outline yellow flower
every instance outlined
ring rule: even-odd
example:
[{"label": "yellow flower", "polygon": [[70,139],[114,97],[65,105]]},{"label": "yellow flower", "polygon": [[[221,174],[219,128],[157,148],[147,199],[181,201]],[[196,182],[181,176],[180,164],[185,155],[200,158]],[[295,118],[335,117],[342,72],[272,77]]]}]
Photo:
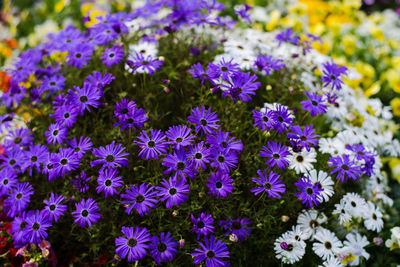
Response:
[{"label": "yellow flower", "polygon": [[344,257],[341,261],[344,265],[348,265],[346,264],[350,263],[356,259],[356,256],[350,253]]},{"label": "yellow flower", "polygon": [[384,41],[385,39],[383,31],[376,26],[375,25],[370,28],[370,29],[372,36],[376,39],[380,41]]},{"label": "yellow flower", "polygon": [[381,88],[380,83],[381,82],[377,81],[375,82],[365,91],[365,95],[368,97],[373,96],[371,95],[377,94],[380,90]]},{"label": "yellow flower", "polygon": [[389,166],[391,170],[393,178],[394,177],[399,183],[400,181],[400,159],[398,158],[392,158],[389,162]]},{"label": "yellow flower", "polygon": [[68,54],[68,53],[66,50],[65,52],[57,51],[58,52],[54,52],[50,55],[50,59],[56,61],[60,62],[64,62],[66,61],[66,57]]},{"label": "yellow flower", "polygon": [[279,21],[281,17],[281,15],[279,11],[277,10],[273,10],[270,14],[269,22],[266,26],[266,30],[269,31],[271,31],[275,29],[278,25]]},{"label": "yellow flower", "polygon": [[58,13],[62,11],[68,4],[69,6],[69,2],[71,1],[67,0],[60,0],[55,4],[54,9],[56,13]]},{"label": "yellow flower", "polygon": [[342,40],[342,43],[344,51],[347,55],[352,55],[355,51],[357,39],[354,35],[347,34],[349,35],[345,35]]},{"label": "yellow flower", "polygon": [[393,114],[393,115],[398,116],[400,116],[400,99],[399,97],[395,97],[397,98],[392,99],[390,103],[392,108]]},{"label": "yellow flower", "polygon": [[400,93],[400,77],[399,72],[400,74],[400,68],[396,68],[398,69],[391,69],[386,73],[386,77],[388,81],[389,85],[396,93]]}]

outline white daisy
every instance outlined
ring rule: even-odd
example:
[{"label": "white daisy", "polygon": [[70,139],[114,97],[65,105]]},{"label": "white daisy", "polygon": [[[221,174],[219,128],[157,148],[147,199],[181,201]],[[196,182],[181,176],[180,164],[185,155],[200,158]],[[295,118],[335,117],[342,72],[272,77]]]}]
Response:
[{"label": "white daisy", "polygon": [[289,163],[290,161],[289,167],[290,169],[294,169],[296,173],[296,174],[305,173],[309,170],[311,170],[313,167],[312,163],[316,162],[316,158],[317,154],[314,148],[311,148],[309,152],[305,149],[301,149],[303,150],[299,152],[294,152],[290,149],[291,155],[288,156]]},{"label": "white daisy", "polygon": [[364,217],[364,226],[369,230],[379,232],[382,230],[384,222],[383,222],[382,218],[383,216],[381,211],[379,207],[375,206],[372,202],[368,201],[367,203],[368,207],[368,209]]},{"label": "white daisy", "polygon": [[308,238],[307,235],[307,233],[302,230],[300,226],[296,225],[298,226],[293,226],[291,231],[289,231],[287,232],[292,233],[294,239],[298,242],[305,247],[306,245],[304,241],[305,240]]},{"label": "white daisy", "polygon": [[305,252],[305,242],[303,241],[299,242],[294,239],[293,232],[287,232],[282,234],[282,236],[277,239],[274,244],[274,249],[276,254],[276,258],[283,260],[281,261],[288,264],[292,264],[298,261],[304,256]]},{"label": "white daisy", "polygon": [[142,54],[145,58],[148,56],[150,56],[154,58],[157,56],[158,51],[157,44],[156,44],[152,42],[138,42],[140,43],[130,45],[129,48],[129,52],[134,55],[136,52]]},{"label": "white daisy", "polygon": [[364,214],[368,211],[368,207],[364,198],[362,198],[359,194],[355,193],[347,193],[347,194],[343,196],[343,198],[345,202],[345,210],[354,217],[364,217]]},{"label": "white daisy", "polygon": [[312,209],[307,211],[303,210],[301,214],[298,216],[297,223],[300,228],[300,230],[304,232],[305,239],[309,239],[311,236],[312,241],[317,230],[322,228],[321,225],[327,221],[327,217],[323,213],[319,214],[316,210]]},{"label": "white daisy", "polygon": [[322,153],[326,153],[332,155],[338,155],[338,151],[340,151],[344,150],[344,148],[343,144],[339,141],[333,138],[321,138],[318,145],[319,147],[319,151]]},{"label": "white daisy", "polygon": [[323,265],[319,265],[319,267],[344,267],[344,266],[340,260],[341,259],[339,259],[335,257],[332,256],[330,257],[324,262],[323,261]]},{"label": "white daisy", "polygon": [[310,180],[315,185],[318,181],[319,183],[319,188],[324,190],[320,193],[320,194],[325,202],[326,202],[333,196],[334,192],[333,187],[334,183],[331,178],[326,172],[322,171],[317,172],[314,168],[308,172]]},{"label": "white daisy", "polygon": [[314,237],[315,237],[316,242],[313,243],[313,251],[320,257],[324,260],[326,260],[333,256],[337,255],[342,247],[342,242],[338,239],[334,233],[326,229],[319,229],[315,235]]},{"label": "white daisy", "polygon": [[356,232],[351,232],[353,233],[349,233],[346,235],[346,239],[344,242],[344,246],[340,254],[345,257],[350,255],[356,257],[348,263],[351,266],[355,266],[359,265],[360,257],[364,257],[368,261],[370,254],[363,248],[369,244],[369,243],[366,237],[365,236],[361,236],[360,234]]},{"label": "white daisy", "polygon": [[351,213],[350,215],[346,209],[346,203],[344,199],[341,199],[340,202],[341,203],[335,204],[335,208],[332,214],[337,215],[338,215],[340,224],[346,224],[350,222],[352,218]]}]

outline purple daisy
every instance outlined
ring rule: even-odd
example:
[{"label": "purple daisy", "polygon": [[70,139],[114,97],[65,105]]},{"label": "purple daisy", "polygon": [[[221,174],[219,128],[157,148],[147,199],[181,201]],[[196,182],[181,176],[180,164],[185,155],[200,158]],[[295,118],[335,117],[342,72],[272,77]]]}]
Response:
[{"label": "purple daisy", "polygon": [[126,114],[123,118],[119,116],[120,122],[116,123],[113,125],[114,127],[121,126],[121,130],[127,129],[126,130],[128,133],[131,127],[133,130],[135,130],[135,127],[141,128],[148,119],[147,115],[145,110],[141,108],[134,108],[133,110]]},{"label": "purple daisy", "polygon": [[52,143],[54,146],[56,143],[61,144],[67,139],[68,132],[67,134],[67,128],[64,127],[59,124],[52,124],[49,126],[49,130],[45,132],[45,136],[47,137],[47,143],[50,144]]},{"label": "purple daisy", "polygon": [[82,192],[82,193],[87,191],[89,188],[88,182],[91,180],[91,176],[86,176],[86,175],[85,171],[80,171],[82,172],[72,179],[71,184],[75,187],[77,191]]},{"label": "purple daisy", "polygon": [[136,104],[135,101],[132,101],[128,99],[124,98],[125,99],[122,99],[114,105],[115,110],[114,113],[114,117],[118,118],[120,121],[128,118],[129,117],[128,114],[134,112],[132,111],[136,108]]},{"label": "purple daisy", "polygon": [[188,118],[188,122],[195,124],[195,128],[197,133],[200,132],[201,134],[205,134],[207,135],[211,134],[214,130],[214,129],[218,129],[220,126],[215,123],[219,121],[219,120],[214,112],[212,112],[210,108],[206,110],[204,106],[201,106],[201,108],[196,108],[192,109],[191,114]]},{"label": "purple daisy", "polygon": [[25,151],[25,159],[24,164],[22,167],[23,171],[24,171],[29,168],[29,175],[32,176],[32,172],[35,167],[38,173],[42,172],[40,170],[40,168],[41,164],[46,162],[47,161],[48,153],[48,149],[47,147],[40,144],[37,145],[31,145],[29,149],[30,150]]},{"label": "purple daisy", "polygon": [[251,100],[250,95],[255,95],[255,92],[261,84],[260,82],[254,82],[259,78],[255,75],[251,75],[250,72],[246,73],[239,72],[232,76],[230,81],[228,81],[228,85],[221,85],[227,89],[226,91],[224,90],[222,94],[222,98],[228,96],[232,98],[235,104],[239,99],[243,102],[250,102]]},{"label": "purple daisy", "polygon": [[83,157],[86,152],[91,151],[93,143],[92,145],[92,143],[90,137],[85,137],[81,136],[79,139],[79,142],[78,142],[76,137],[69,141],[66,141],[70,147],[74,150],[75,155],[80,159]]},{"label": "purple daisy", "polygon": [[184,179],[186,178],[185,175],[189,177],[190,178],[194,178],[195,176],[195,171],[188,158],[186,151],[183,148],[181,149],[173,152],[173,154],[169,154],[163,159],[162,164],[164,166],[168,167],[168,169],[164,171],[164,174],[169,174],[173,172],[175,172],[175,176],[180,176]]},{"label": "purple daisy", "polygon": [[112,196],[115,194],[119,194],[116,188],[122,187],[123,185],[123,181],[121,176],[117,176],[118,174],[118,170],[116,169],[106,169],[99,172],[99,176],[97,180],[98,184],[96,188],[98,195],[101,191],[105,193],[105,198],[109,197],[108,196],[108,195]]},{"label": "purple daisy", "polygon": [[265,131],[269,131],[273,126],[273,111],[271,110],[264,109],[260,111],[253,110],[254,126],[258,127],[261,130]]},{"label": "purple daisy", "polygon": [[41,86],[44,90],[52,92],[50,93],[52,94],[57,91],[63,90],[65,85],[65,80],[64,76],[60,75],[56,75],[48,76],[47,75],[43,77]]},{"label": "purple daisy", "polygon": [[116,238],[115,241],[116,248],[116,252],[120,257],[124,259],[126,258],[128,262],[136,261],[141,259],[147,254],[146,250],[150,247],[148,243],[151,241],[151,236],[146,228],[136,227],[124,227],[123,225],[121,232],[125,235]]},{"label": "purple daisy", "polygon": [[60,175],[54,167],[53,161],[54,163],[56,160],[57,154],[55,153],[49,153],[48,152],[46,161],[43,163],[42,174],[46,174],[48,177],[49,182],[51,182],[55,179],[59,177]]},{"label": "purple daisy", "polygon": [[221,77],[224,81],[229,81],[232,76],[241,71],[240,70],[239,64],[235,63],[232,63],[233,59],[226,61],[223,57],[218,64],[216,64],[210,63],[208,67],[208,73],[213,79],[217,79]]},{"label": "purple daisy", "polygon": [[307,111],[310,112],[312,117],[326,113],[327,111],[328,106],[324,104],[323,97],[323,96],[313,93],[306,92],[304,93],[308,96],[309,100],[302,101],[300,102],[302,105],[302,109]]},{"label": "purple daisy", "polygon": [[207,193],[213,195],[217,197],[217,199],[221,197],[227,197],[228,194],[231,194],[234,188],[233,184],[234,180],[230,178],[229,174],[217,172],[215,173],[213,172],[208,180],[206,186],[211,190]]},{"label": "purple daisy", "polygon": [[227,247],[225,243],[219,240],[215,240],[215,236],[211,235],[209,239],[205,236],[205,243],[198,242],[201,248],[201,249],[196,248],[194,253],[191,253],[191,256],[195,258],[193,259],[195,264],[199,264],[205,260],[206,266],[227,266],[228,262],[222,260],[221,258],[229,258],[229,252]]},{"label": "purple daisy", "polygon": [[56,123],[66,128],[70,128],[76,122],[79,111],[75,106],[76,105],[68,104],[64,104],[64,105],[56,107],[54,114],[49,115],[55,118]]},{"label": "purple daisy", "polygon": [[102,57],[99,58],[103,60],[103,61],[101,62],[109,68],[114,65],[120,63],[124,56],[123,47],[118,45],[115,45],[111,48],[107,48],[106,47],[105,52],[102,53]]},{"label": "purple daisy", "polygon": [[28,243],[26,232],[25,232],[27,224],[26,219],[34,212],[32,211],[26,211],[28,212],[22,211],[18,216],[14,217],[11,223],[11,227],[10,231],[12,235],[13,241],[13,243],[21,247],[27,243]]},{"label": "purple daisy", "polygon": [[151,76],[153,73],[154,75],[155,70],[159,70],[163,64],[163,61],[161,61],[152,57],[151,55],[147,55],[147,57],[140,53],[135,53],[137,54],[129,56],[127,62],[128,66],[132,69],[132,74],[133,72],[142,73],[147,73]]},{"label": "purple daisy", "polygon": [[89,45],[79,44],[69,51],[69,53],[66,58],[67,58],[67,64],[68,64],[75,67],[79,69],[83,69],[83,66],[87,65],[91,58],[90,57],[93,53],[94,50],[92,46]]},{"label": "purple daisy", "polygon": [[321,79],[322,82],[324,82],[324,87],[326,87],[331,84],[333,90],[337,89],[339,91],[344,83],[340,78],[341,74],[345,75],[346,74],[348,69],[344,66],[340,66],[340,67],[332,61],[330,62],[325,62],[323,65],[324,69],[323,71],[323,75]]},{"label": "purple daisy", "polygon": [[24,231],[26,235],[26,239],[29,243],[33,244],[38,244],[43,240],[47,239],[48,235],[46,231],[47,229],[48,228],[52,226],[51,222],[43,211],[38,211],[38,210],[26,218],[26,227]]},{"label": "purple daisy", "polygon": [[236,164],[238,163],[238,157],[236,153],[237,152],[225,150],[220,150],[222,151],[216,151],[212,154],[211,163],[210,165],[218,170],[223,173],[229,173],[231,168],[236,168]]},{"label": "purple daisy", "polygon": [[286,146],[281,144],[282,143],[277,143],[273,141],[267,141],[267,146],[263,146],[262,150],[260,152],[260,156],[265,157],[269,158],[268,159],[265,163],[270,168],[274,167],[276,164],[280,169],[284,169],[289,165],[289,161],[287,158],[290,154]]},{"label": "purple daisy", "polygon": [[141,216],[150,213],[150,208],[156,208],[155,204],[159,201],[155,198],[158,196],[158,192],[156,191],[154,186],[151,186],[147,184],[143,183],[135,186],[131,185],[130,188],[126,190],[126,194],[121,194],[121,199],[126,199],[121,202],[126,208],[125,213],[130,214],[133,209]]},{"label": "purple daisy", "polygon": [[272,56],[260,55],[258,55],[256,60],[254,63],[254,71],[260,71],[265,72],[265,74],[269,76],[270,75],[272,70],[278,71],[284,67],[285,67],[285,65],[281,59],[274,60]]},{"label": "purple daisy", "polygon": [[43,211],[51,220],[57,222],[61,216],[63,216],[65,211],[67,211],[67,205],[61,204],[64,200],[65,202],[65,198],[64,196],[55,194],[52,192],[50,197],[49,200],[43,200],[46,205]]},{"label": "purple daisy", "polygon": [[305,147],[309,152],[311,148],[309,144],[316,146],[318,145],[318,141],[319,140],[315,139],[319,137],[319,135],[314,135],[315,129],[313,129],[313,125],[305,125],[303,132],[298,124],[297,126],[293,126],[289,129],[294,132],[293,133],[289,133],[287,134],[288,138],[289,138],[295,141],[303,147]]},{"label": "purple daisy", "polygon": [[165,262],[172,261],[175,256],[177,252],[176,246],[177,247],[178,246],[178,242],[174,241],[174,240],[171,236],[170,232],[160,232],[160,237],[156,236],[152,236],[152,241],[149,248],[152,256],[157,263],[157,264],[161,265],[162,262]]},{"label": "purple daisy", "polygon": [[180,179],[179,177],[175,176],[174,177],[170,177],[168,182],[165,178],[161,182],[162,187],[156,187],[156,188],[159,192],[158,196],[159,196],[161,201],[166,201],[166,208],[171,208],[175,205],[177,207],[187,199],[190,192],[189,187],[189,185],[187,184],[185,179]]},{"label": "purple daisy", "polygon": [[90,107],[92,107],[96,109],[100,104],[99,99],[101,98],[101,94],[99,90],[90,83],[85,81],[82,88],[78,87],[79,86],[74,86],[74,91],[70,89],[68,91],[67,97],[71,103],[72,104],[77,107],[78,107],[80,114],[83,115],[85,110],[87,110],[91,113]]},{"label": "purple daisy", "polygon": [[232,220],[229,218],[225,219],[227,220],[221,220],[219,224],[222,227],[226,230],[225,235],[229,236],[229,235],[233,234],[237,236],[239,240],[243,241],[244,240],[251,234],[251,229],[250,227],[251,223],[249,219],[245,218],[237,218]]},{"label": "purple daisy", "polygon": [[4,168],[0,170],[0,197],[6,195],[8,195],[10,191],[11,190],[16,187],[17,183],[18,183],[17,174],[12,169],[6,168]]},{"label": "purple daisy", "polygon": [[138,145],[141,148],[138,154],[140,158],[148,160],[151,158],[154,158],[158,160],[158,156],[163,154],[167,152],[166,148],[168,147],[168,142],[164,141],[166,137],[160,130],[155,130],[151,129],[150,132],[150,138],[148,135],[144,130],[142,130],[141,135],[137,137],[140,141],[135,141],[134,143]]},{"label": "purple daisy", "polygon": [[[13,146],[19,146],[26,147],[32,144],[33,144],[33,136],[30,129],[26,128],[19,128],[21,129],[16,129],[8,133],[5,138],[3,146],[6,148]],[[1,122],[2,124],[6,122]]]},{"label": "purple daisy", "polygon": [[76,211],[73,211],[72,214],[75,218],[74,222],[78,224],[79,224],[80,227],[84,228],[87,223],[90,228],[94,224],[101,218],[101,214],[99,212],[100,210],[97,204],[92,198],[88,198],[87,200],[83,199],[78,203],[75,203]]},{"label": "purple daisy", "polygon": [[99,90],[101,96],[103,95],[102,90],[106,84],[107,85],[110,84],[115,78],[112,74],[108,73],[104,73],[103,77],[102,74],[103,73],[94,71],[91,75],[88,75],[85,79],[84,85],[85,83],[89,83],[92,88]]},{"label": "purple daisy", "polygon": [[197,239],[199,239],[201,235],[206,236],[209,234],[214,232],[214,225],[213,227],[214,220],[211,214],[208,214],[204,212],[203,212],[201,213],[200,213],[197,219],[191,213],[191,220],[193,224],[193,229],[192,227],[191,232],[195,232],[197,235]]},{"label": "purple daisy", "polygon": [[282,198],[281,194],[284,194],[286,190],[285,184],[280,180],[279,181],[280,175],[272,171],[268,174],[266,169],[265,169],[263,174],[261,170],[257,170],[258,176],[259,174],[260,179],[254,178],[252,178],[252,181],[261,186],[250,190],[250,191],[256,195],[265,192],[267,193],[269,198]]},{"label": "purple daisy", "polygon": [[353,179],[354,180],[358,180],[361,175],[362,174],[360,166],[356,165],[355,161],[351,159],[349,155],[343,154],[342,157],[338,156],[334,157],[330,157],[328,161],[328,166],[330,167],[334,167],[334,169],[330,172],[330,176],[331,175],[335,173],[338,173],[336,178],[342,182],[340,183],[346,182],[349,177]]},{"label": "purple daisy", "polygon": [[70,173],[70,171],[76,170],[79,166],[80,162],[79,158],[75,155],[74,150],[70,148],[66,148],[64,149],[60,148],[59,153],[55,154],[54,161],[52,162],[54,170],[62,177],[63,176]]},{"label": "purple daisy", "polygon": [[206,70],[208,71],[204,71],[203,67],[202,67],[201,63],[197,63],[193,65],[192,65],[188,72],[193,74],[192,75],[192,76],[194,79],[199,78],[201,79],[201,85],[204,85],[205,81],[209,79],[210,77],[209,69]]},{"label": "purple daisy", "polygon": [[206,140],[208,141],[206,142],[213,146],[212,149],[217,151],[221,151],[223,150],[239,152],[243,150],[243,145],[241,141],[240,140],[236,140],[236,137],[230,137],[230,133],[219,130],[219,131],[207,136]]},{"label": "purple daisy", "polygon": [[286,131],[288,127],[290,127],[293,123],[293,116],[290,112],[288,108],[282,105],[278,104],[276,104],[275,109],[272,114],[273,124],[273,128],[280,133],[282,133]]},{"label": "purple daisy", "polygon": [[291,43],[295,45],[298,45],[300,40],[300,37],[293,35],[296,33],[290,28],[289,28],[276,35],[276,40],[280,41],[279,42],[279,46],[280,46],[282,42],[286,42]]},{"label": "purple daisy", "polygon": [[192,145],[193,139],[197,137],[195,136],[190,133],[191,131],[192,130],[185,125],[180,125],[178,126],[171,126],[166,133],[166,136],[171,140],[170,144],[172,144],[174,149],[178,150],[181,148]]},{"label": "purple daisy", "polygon": [[319,187],[319,182],[313,184],[310,180],[308,176],[304,176],[306,177],[301,177],[298,182],[295,183],[295,184],[300,192],[301,193],[295,193],[295,195],[298,199],[302,201],[302,203],[311,208],[315,206],[319,205],[322,200],[322,197],[320,193],[321,192],[325,189]]},{"label": "purple daisy", "polygon": [[24,151],[18,148],[12,148],[8,149],[6,150],[4,155],[0,154],[0,167],[4,167],[4,169],[14,170],[14,171],[18,173],[21,172],[21,167],[25,165],[24,164],[25,156]]},{"label": "purple daisy", "polygon": [[102,159],[95,160],[91,162],[91,167],[93,167],[97,165],[102,164],[101,171],[105,168],[115,168],[128,165],[128,159],[125,157],[129,155],[129,153],[124,153],[122,152],[126,149],[120,144],[115,144],[115,141],[112,141],[112,143],[108,145],[107,144],[105,148],[103,147],[99,147],[98,149],[94,148],[92,152],[95,156],[100,158]]},{"label": "purple daisy", "polygon": [[12,217],[12,218],[22,211],[27,208],[30,201],[30,197],[34,194],[33,187],[27,182],[23,182],[25,183],[19,183],[13,188],[12,189],[9,195],[9,197],[4,200],[4,207],[7,212],[7,216]]},{"label": "purple daisy", "polygon": [[193,166],[195,170],[198,170],[201,166],[201,168],[206,169],[206,163],[209,163],[210,155],[210,150],[206,147],[205,146],[203,141],[201,141],[193,146],[187,156],[191,159],[189,161],[192,166]]}]

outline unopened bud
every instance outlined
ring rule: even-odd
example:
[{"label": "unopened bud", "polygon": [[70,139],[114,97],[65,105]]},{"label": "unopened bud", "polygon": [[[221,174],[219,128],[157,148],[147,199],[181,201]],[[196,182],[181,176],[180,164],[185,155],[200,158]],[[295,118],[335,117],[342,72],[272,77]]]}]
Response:
[{"label": "unopened bud", "polygon": [[233,242],[238,242],[238,238],[237,235],[232,233],[232,234],[229,235],[229,240]]},{"label": "unopened bud", "polygon": [[172,216],[176,217],[177,215],[178,217],[179,212],[176,210],[175,209],[172,213]]},{"label": "unopened bud", "polygon": [[373,241],[376,245],[380,245],[379,246],[383,244],[383,239],[380,237],[375,237],[374,236]]},{"label": "unopened bud", "polygon": [[288,222],[290,218],[289,216],[285,215],[284,214],[281,218],[282,222]]},{"label": "unopened bud", "polygon": [[179,242],[179,247],[182,249],[183,248],[185,244],[185,240],[184,239],[180,239]]}]

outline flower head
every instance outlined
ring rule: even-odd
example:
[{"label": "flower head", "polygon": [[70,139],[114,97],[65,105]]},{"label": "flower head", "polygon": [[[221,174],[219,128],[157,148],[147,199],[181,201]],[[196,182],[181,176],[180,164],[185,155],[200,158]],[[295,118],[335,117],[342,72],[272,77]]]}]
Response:
[{"label": "flower head", "polygon": [[124,153],[125,148],[124,146],[123,148],[121,144],[115,144],[115,141],[108,145],[107,144],[105,148],[103,147],[97,148],[99,149],[94,148],[92,152],[95,156],[101,158],[91,162],[91,167],[93,167],[99,164],[103,164],[101,168],[102,171],[105,168],[114,168],[128,165],[128,159],[125,157],[129,155],[129,153]]},{"label": "flower head", "polygon": [[298,182],[295,183],[295,184],[300,192],[301,193],[295,193],[299,200],[308,207],[313,207],[319,205],[322,200],[322,198],[320,192],[324,190],[323,189],[318,187],[318,183],[316,184],[311,183],[311,182],[308,176],[303,176],[305,177],[300,178]]},{"label": "flower head", "polygon": [[116,169],[106,169],[99,172],[99,176],[97,180],[98,184],[96,188],[98,195],[100,192],[104,192],[106,199],[108,195],[112,196],[115,194],[119,194],[116,188],[122,187],[123,185],[123,181],[121,176],[117,176],[118,174],[118,170]]},{"label": "flower head", "polygon": [[159,265],[163,262],[171,261],[174,258],[177,251],[176,247],[178,246],[178,242],[174,241],[174,239],[170,236],[170,232],[160,232],[160,237],[156,236],[152,236],[152,241],[149,248],[152,256]]},{"label": "flower head", "polygon": [[80,227],[84,228],[87,224],[90,228],[94,224],[100,219],[101,215],[99,212],[100,210],[97,204],[92,198],[88,198],[86,201],[86,199],[82,199],[79,203],[75,203],[76,211],[73,211],[72,214],[75,218],[74,222],[78,224],[79,224]]},{"label": "flower head", "polygon": [[123,47],[121,46],[115,45],[111,48],[106,48],[101,57],[99,58],[103,60],[102,63],[108,67],[109,68],[114,65],[120,63],[124,56],[123,49]]},{"label": "flower head", "polygon": [[227,195],[232,193],[234,187],[233,184],[234,180],[230,178],[229,174],[225,173],[216,172],[216,173],[213,172],[208,180],[206,185],[209,189],[210,190],[208,193],[213,195],[217,197],[218,198],[223,197],[227,197]]},{"label": "flower head", "polygon": [[123,199],[121,203],[123,204],[127,204],[126,211],[124,211],[129,215],[133,209],[141,216],[150,213],[150,208],[156,208],[155,204],[159,201],[155,198],[158,196],[158,193],[153,186],[144,183],[135,186],[131,185],[130,188],[126,190],[126,193],[121,195],[121,199]]},{"label": "flower head", "polygon": [[302,109],[307,111],[310,112],[312,117],[326,113],[327,111],[328,106],[324,104],[323,103],[323,96],[313,93],[306,92],[304,93],[308,96],[309,100],[302,101],[300,102],[302,105]]},{"label": "flower head", "polygon": [[214,130],[219,128],[220,126],[215,123],[219,121],[219,120],[214,112],[212,112],[210,108],[206,110],[204,106],[200,107],[202,108],[196,108],[192,109],[191,114],[188,118],[188,122],[195,124],[195,128],[197,133],[200,132],[201,134],[205,134],[207,135],[211,134]]},{"label": "flower head", "polygon": [[279,181],[280,175],[276,173],[275,174],[272,170],[268,175],[266,168],[263,175],[262,170],[258,170],[257,172],[260,178],[261,179],[253,178],[252,179],[253,182],[261,186],[250,190],[252,192],[256,195],[257,195],[263,192],[266,192],[270,198],[282,198],[281,194],[284,194],[286,190],[285,184],[280,180]]},{"label": "flower head", "polygon": [[174,205],[178,206],[186,200],[190,191],[189,186],[186,182],[186,180],[181,178],[177,176],[173,176],[175,177],[170,177],[168,181],[164,178],[161,182],[162,187],[158,187],[156,188],[159,192],[159,196],[161,201],[166,201],[166,207],[171,209]]},{"label": "flower head", "polygon": [[136,261],[142,258],[147,254],[146,250],[150,247],[148,243],[151,241],[151,236],[146,228],[138,227],[125,227],[123,226],[121,231],[125,235],[116,238],[115,241],[116,248],[116,252],[120,257],[124,259],[126,258],[128,262]]},{"label": "flower head", "polygon": [[133,143],[137,144],[141,148],[138,154],[140,158],[148,160],[151,158],[154,158],[158,160],[158,156],[163,154],[167,152],[166,147],[167,149],[168,145],[166,141],[164,141],[166,137],[160,130],[155,130],[151,129],[150,132],[150,138],[148,135],[144,130],[142,130],[141,135],[137,137],[140,140]]},{"label": "flower head", "polygon": [[213,224],[214,220],[211,214],[208,214],[203,212],[199,214],[198,218],[195,218],[192,213],[191,216],[191,220],[193,224],[193,229],[192,227],[191,232],[195,232],[197,235],[197,239],[199,239],[201,234],[202,235],[206,236],[210,233],[214,233],[214,228]]},{"label": "flower head", "polygon": [[196,248],[194,253],[191,254],[194,259],[194,264],[201,264],[199,263],[205,260],[206,266],[226,266],[227,262],[222,260],[221,258],[229,258],[229,252],[227,247],[225,243],[219,240],[215,239],[215,236],[211,235],[210,238],[205,237],[204,243],[199,242],[200,249]]},{"label": "flower head", "polygon": [[64,196],[55,194],[52,192],[50,197],[49,200],[43,200],[46,205],[43,211],[47,216],[47,217],[53,221],[57,222],[61,216],[63,216],[65,211],[67,210],[67,205],[61,204],[64,200],[65,202],[65,198]]},{"label": "flower head", "polygon": [[281,144],[282,143],[277,143],[273,141],[267,141],[267,146],[263,146],[262,150],[260,152],[260,156],[265,157],[269,158],[268,159],[265,163],[270,168],[274,167],[276,165],[281,169],[285,169],[288,164],[289,166],[289,162],[286,156],[290,155],[286,146]]}]

